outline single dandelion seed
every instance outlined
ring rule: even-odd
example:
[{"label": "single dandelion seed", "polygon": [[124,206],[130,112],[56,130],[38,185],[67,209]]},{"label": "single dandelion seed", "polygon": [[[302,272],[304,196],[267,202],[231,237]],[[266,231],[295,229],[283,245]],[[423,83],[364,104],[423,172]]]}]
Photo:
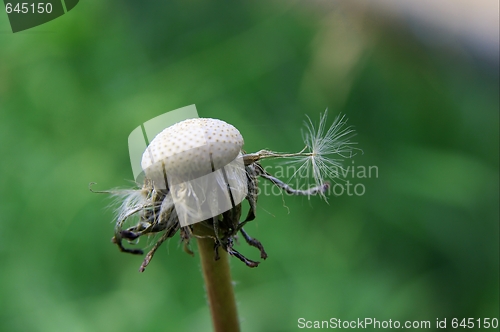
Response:
[{"label": "single dandelion seed", "polygon": [[[320,121],[317,128],[308,116],[305,122],[305,130],[302,131],[302,136],[305,146],[300,152],[294,153],[282,153],[266,150],[262,150],[256,153],[245,155],[246,163],[268,158],[291,159],[284,163],[298,166],[288,181],[295,178],[305,180],[313,179],[314,184],[310,189],[313,194],[318,194],[322,198],[326,200],[326,192],[329,184],[325,179],[329,178],[334,181],[338,176],[340,170],[343,170],[342,163],[344,159],[351,158],[356,154],[355,151],[360,150],[354,146],[358,143],[349,141],[355,134],[354,129],[350,126],[346,126],[347,118],[343,115],[338,115],[331,126],[327,129],[326,125],[327,119],[327,109],[320,117]],[[325,188],[325,190],[317,190],[317,188]]]},{"label": "single dandelion seed", "polygon": [[[306,146],[298,155],[290,157],[293,159],[288,163],[298,165],[296,170],[290,179],[297,178],[308,179],[312,177],[315,185],[318,186],[325,183],[325,179],[329,178],[333,180],[338,177],[339,171],[343,170],[342,163],[345,159],[351,158],[355,155],[355,151],[360,150],[355,147],[356,143],[349,140],[356,134],[351,126],[346,126],[347,118],[343,115],[338,115],[330,127],[326,130],[327,114],[328,110],[326,110],[320,117],[320,121],[317,128],[308,116],[305,122],[305,130],[302,131],[303,140]],[[320,197],[326,199],[325,193],[320,193]]]}]

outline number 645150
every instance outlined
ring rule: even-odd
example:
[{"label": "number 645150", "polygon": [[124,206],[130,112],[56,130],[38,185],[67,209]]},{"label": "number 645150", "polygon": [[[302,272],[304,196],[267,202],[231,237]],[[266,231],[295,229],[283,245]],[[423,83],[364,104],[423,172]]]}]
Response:
[{"label": "number 645150", "polygon": [[5,9],[6,7],[6,12],[9,14],[13,12],[26,14],[27,13],[36,13],[40,14],[47,13],[51,13],[52,11],[52,4],[50,3],[38,3],[36,7],[34,3],[17,3],[13,8],[12,3],[7,3]]}]

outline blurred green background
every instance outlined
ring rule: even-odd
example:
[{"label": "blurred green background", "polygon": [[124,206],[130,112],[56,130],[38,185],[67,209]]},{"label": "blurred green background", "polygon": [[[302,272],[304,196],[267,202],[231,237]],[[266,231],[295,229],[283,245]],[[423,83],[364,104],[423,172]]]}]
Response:
[{"label": "blurred green background", "polygon": [[[299,317],[311,320],[374,318],[381,320],[428,320],[460,318],[499,317],[499,108],[498,53],[490,53],[453,30],[440,29],[418,19],[392,15],[351,3],[291,2],[172,1],[152,4],[130,1],[82,2],[69,13],[52,22],[12,35],[6,15],[0,14],[0,286],[0,331],[209,331],[211,327],[197,253],[194,258],[182,252],[178,236],[163,245],[144,274],[137,272],[143,258],[120,253],[110,241],[113,231],[113,214],[108,196],[89,193],[88,182],[97,182],[96,190],[130,186],[132,177],[126,137],[136,126],[160,114],[195,103],[201,117],[221,118],[237,127],[245,138],[245,150],[299,151],[303,146],[300,132],[307,113],[315,122],[328,106],[330,124],[338,113],[345,113],[358,133],[355,139],[364,152],[345,165],[378,167],[378,177],[347,179],[366,188],[365,195],[330,197],[328,205],[316,198],[260,196],[256,220],[246,229],[263,243],[270,257],[252,270],[233,257],[231,265],[243,331],[296,331]],[[258,251],[242,243],[236,248],[250,258],[258,259]]]}]

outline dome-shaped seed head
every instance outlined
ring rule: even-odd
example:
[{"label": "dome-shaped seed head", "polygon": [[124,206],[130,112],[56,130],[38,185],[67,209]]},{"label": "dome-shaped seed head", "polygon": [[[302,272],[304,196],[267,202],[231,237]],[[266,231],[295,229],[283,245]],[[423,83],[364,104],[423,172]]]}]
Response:
[{"label": "dome-shaped seed head", "polygon": [[170,179],[175,178],[182,182],[205,175],[226,165],[235,159],[240,152],[244,141],[239,131],[233,126],[221,120],[206,118],[196,118],[182,121],[163,130],[152,140],[142,157],[141,165],[147,177],[151,179],[162,179],[166,176]]}]

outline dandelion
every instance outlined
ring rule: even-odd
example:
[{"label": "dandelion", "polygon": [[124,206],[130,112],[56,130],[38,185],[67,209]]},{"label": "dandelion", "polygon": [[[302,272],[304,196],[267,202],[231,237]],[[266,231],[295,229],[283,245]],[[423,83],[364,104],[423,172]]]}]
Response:
[{"label": "dandelion", "polygon": [[[306,146],[298,153],[283,153],[266,150],[261,150],[255,153],[246,153],[242,150],[243,138],[237,129],[221,120],[211,119],[191,119],[180,122],[165,129],[152,140],[143,155],[141,164],[146,175],[141,188],[119,191],[103,191],[112,194],[121,202],[116,212],[115,234],[112,240],[124,252],[141,255],[143,250],[127,248],[122,244],[124,240],[134,245],[141,236],[162,233],[161,237],[147,255],[139,271],[144,271],[162,242],[180,232],[185,251],[192,254],[189,245],[190,237],[208,237],[213,239],[216,255],[219,248],[242,261],[249,267],[256,267],[259,263],[245,257],[233,248],[234,239],[239,232],[248,244],[260,250],[262,260],[268,256],[259,240],[250,237],[242,227],[256,216],[258,177],[269,181],[289,194],[308,196],[317,195],[326,200],[326,193],[329,187],[328,178],[335,179],[343,159],[352,157],[356,149],[350,140],[354,133],[352,127],[346,126],[346,116],[337,116],[332,125],[327,128],[327,110],[320,117],[318,127],[308,116],[302,136]],[[313,179],[314,185],[305,190],[294,188],[266,171],[259,162],[267,158],[289,159],[284,162],[299,165],[291,178]],[[247,217],[240,223],[241,203],[245,198],[250,206]],[[135,226],[124,228],[125,223],[137,215],[140,219]]]},{"label": "dandelion", "polygon": [[[302,135],[306,146],[298,153],[285,153],[263,150],[253,153],[246,153],[242,150],[243,138],[237,129],[224,121],[213,119],[188,119],[166,128],[153,139],[142,156],[141,166],[144,171],[144,182],[135,189],[104,191],[90,191],[113,194],[118,202],[114,235],[112,240],[123,253],[142,254],[142,250],[125,246],[123,241],[136,246],[140,237],[160,234],[160,237],[147,254],[139,270],[143,273],[162,243],[179,232],[185,251],[193,256],[188,244],[193,236],[197,239],[201,262],[215,331],[238,330],[238,319],[227,259],[220,259],[222,255],[229,255],[237,258],[249,267],[257,267],[260,263],[247,258],[234,248],[235,239],[240,233],[247,244],[259,250],[261,260],[268,257],[261,242],[249,235],[243,228],[247,223],[255,219],[258,195],[258,178],[269,181],[289,194],[309,196],[318,195],[325,199],[329,184],[326,179],[335,177],[335,170],[341,167],[342,158],[351,158],[355,149],[350,139],[355,134],[352,128],[346,126],[345,116],[338,116],[330,127],[326,129],[327,111],[320,116],[320,123],[316,128],[309,117]],[[299,165],[292,178],[314,178],[314,185],[306,190],[296,189],[269,173],[261,166],[260,161],[267,158],[277,158]],[[250,207],[246,218],[241,222],[242,202],[246,198]],[[125,227],[128,221],[139,219],[135,225]]]}]

